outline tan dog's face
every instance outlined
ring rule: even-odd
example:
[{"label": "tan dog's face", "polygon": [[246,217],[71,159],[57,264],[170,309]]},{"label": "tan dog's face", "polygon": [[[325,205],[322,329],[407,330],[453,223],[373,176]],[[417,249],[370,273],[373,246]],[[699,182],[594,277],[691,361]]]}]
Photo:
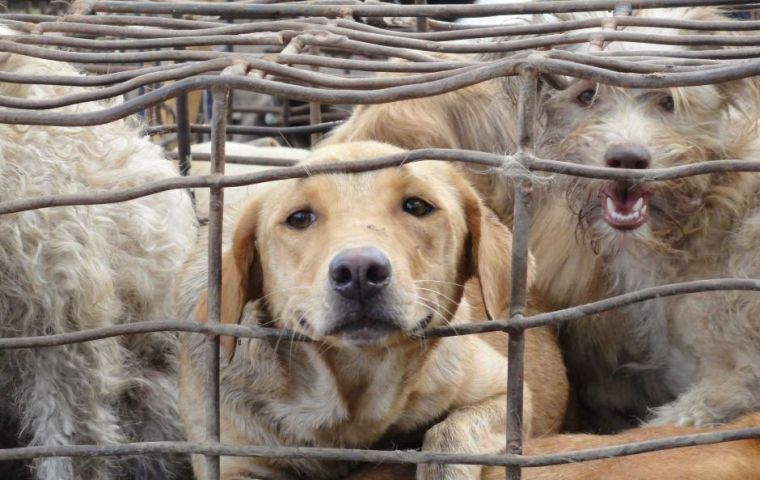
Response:
[{"label": "tan dog's face", "polygon": [[[471,187],[448,164],[430,161],[367,173],[325,175],[277,182],[261,190],[237,224],[233,249],[225,258],[223,270],[223,321],[236,321],[243,303],[261,298],[274,326],[295,330],[310,337],[343,346],[389,345],[398,339],[451,321],[462,295],[464,281],[475,275],[480,276],[486,305],[492,315],[497,315],[507,307],[511,239],[508,230],[484,209]],[[330,146],[316,151],[306,163],[313,164],[365,159],[401,152],[396,148],[373,141]]]},{"label": "tan dog's face", "polygon": [[[750,81],[739,81],[719,86],[711,85],[672,89],[644,90],[615,88],[586,81],[579,81],[565,91],[551,94],[546,103],[545,155],[572,162],[614,168],[643,169],[669,167],[725,158],[740,158],[755,140],[753,115],[755,91]],[[614,253],[616,249],[642,242],[661,247],[671,244],[686,232],[693,230],[700,210],[704,208],[707,192],[711,187],[710,176],[699,176],[671,181],[646,183],[627,181],[569,179],[569,201],[578,214],[580,225],[602,251]]]}]

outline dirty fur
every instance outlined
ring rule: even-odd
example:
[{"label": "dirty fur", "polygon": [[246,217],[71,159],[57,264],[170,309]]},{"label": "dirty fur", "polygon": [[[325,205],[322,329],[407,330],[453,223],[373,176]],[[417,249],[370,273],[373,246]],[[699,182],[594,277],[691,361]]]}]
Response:
[{"label": "dirty fur", "polygon": [[[131,322],[171,318],[174,306],[172,282],[195,240],[195,219],[189,199],[182,191],[171,191],[126,202],[103,205],[48,208],[0,216],[0,330],[3,337],[58,334]],[[176,409],[174,334],[154,333],[39,349],[3,350],[0,354],[0,408],[15,430],[12,434],[19,445],[47,447],[182,439]],[[159,147],[148,142],[129,121],[123,120],[91,127],[64,127],[0,124],[0,189],[3,201],[67,193],[118,190],[177,175]],[[183,460],[171,455],[128,458],[39,458],[24,469],[38,480],[92,480],[173,478]],[[0,69],[5,72],[45,75],[79,75],[74,68],[66,64],[17,55],[0,57]],[[0,95],[29,99],[46,99],[78,91],[73,87],[0,83]],[[59,109],[68,113],[96,111],[103,105],[89,103]],[[1,29],[0,35],[14,34],[11,30]]]}]

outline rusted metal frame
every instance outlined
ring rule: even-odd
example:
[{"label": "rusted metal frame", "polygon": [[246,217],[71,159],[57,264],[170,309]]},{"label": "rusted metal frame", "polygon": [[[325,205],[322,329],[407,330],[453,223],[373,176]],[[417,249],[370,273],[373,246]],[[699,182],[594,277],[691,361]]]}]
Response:
[{"label": "rusted metal frame", "polygon": [[[176,124],[177,142],[178,166],[180,175],[187,176],[191,174],[191,139],[190,122],[188,104],[188,97],[186,93],[176,97]],[[193,189],[187,190],[194,208],[195,206],[195,194]]]},{"label": "rusted metal frame", "polygon": [[8,52],[27,56],[72,63],[138,63],[158,61],[174,61],[211,60],[220,57],[234,55],[226,52],[186,51],[169,50],[159,51],[112,53],[98,53],[63,51],[21,44],[7,40],[0,40],[0,51]]},{"label": "rusted metal frame", "polygon": [[[12,96],[0,96],[0,106],[13,108],[36,109],[51,109],[65,106],[117,97],[135,89],[151,84],[155,84],[189,77],[195,75],[225,68],[235,61],[232,57],[202,62],[176,66],[172,69],[164,69],[137,76],[126,81],[98,89],[92,89],[70,94],[55,97],[27,100]],[[184,91],[178,97],[185,95]]]},{"label": "rusted metal frame", "polygon": [[[147,39],[114,40],[98,38],[94,39],[63,36],[29,35],[21,35],[5,36],[7,40],[20,44],[31,45],[40,45],[98,50],[121,50],[186,47],[191,46],[203,46],[229,44],[254,45],[282,45],[284,36],[288,35],[295,36],[301,32],[292,31],[281,32],[262,32],[246,34],[225,35],[166,37],[157,36]],[[117,36],[124,29],[114,27],[110,35]]]},{"label": "rusted metal frame", "polygon": [[539,467],[626,456],[661,450],[760,438],[760,428],[755,427],[670,437],[598,448],[542,455],[517,456],[493,454],[465,454],[410,451],[396,451],[301,447],[252,446],[180,442],[150,442],[108,445],[76,445],[41,447],[25,447],[0,450],[0,461],[28,459],[40,457],[67,456],[71,457],[88,456],[110,456],[149,455],[171,453],[276,458],[301,458],[372,463],[435,464],[468,464],[497,466],[518,465],[524,467]]},{"label": "rusted metal frame", "polygon": [[415,50],[411,50],[401,47],[396,47],[376,44],[366,41],[353,40],[343,35],[335,34],[324,30],[317,32],[305,32],[298,35],[302,39],[305,44],[314,46],[325,47],[336,50],[357,53],[387,57],[399,58],[411,61],[424,62],[431,62],[436,60],[435,58]]},{"label": "rusted metal frame", "polygon": [[[331,74],[324,74],[286,67],[289,70],[283,70],[286,78],[295,80],[316,86],[346,89],[367,89],[386,88],[395,86],[420,84],[430,81],[448,78],[453,75],[470,71],[479,67],[475,65],[466,65],[460,68],[444,71],[401,76],[378,76],[361,78],[340,76]],[[278,66],[273,66],[268,69],[273,72],[284,67]],[[315,70],[320,67],[312,66]]]},{"label": "rusted metal frame", "polygon": [[[505,52],[573,43],[583,43],[589,41],[591,36],[600,32],[577,32],[546,35],[517,40],[495,41],[484,43],[445,43],[438,41],[400,37],[370,33],[349,33],[342,31],[334,33],[367,42],[374,42],[378,45],[390,46],[428,51],[459,53]],[[760,36],[700,35],[695,34],[687,35],[649,34],[634,32],[604,32],[605,40],[612,40],[645,43],[656,43],[672,45],[711,45],[734,46],[756,46],[760,41]],[[332,30],[328,27],[324,28],[328,31]]]},{"label": "rusted metal frame", "polygon": [[[493,52],[508,52],[568,44],[607,41],[621,41],[650,44],[716,46],[760,46],[760,35],[687,35],[653,34],[637,32],[615,32],[610,17],[604,17],[601,24],[603,31],[550,34],[515,40],[459,43],[451,43],[411,38],[404,38],[386,34],[371,33],[325,25],[301,24],[302,31],[288,30],[201,36],[171,36],[132,40],[107,40],[57,36],[27,35],[7,36],[4,40],[23,45],[67,46],[72,48],[123,50],[230,44],[249,45],[281,45],[296,36],[303,36],[310,43],[354,51],[363,51],[370,54],[393,55],[412,60],[427,61],[424,56],[413,52],[386,50],[381,47],[463,54]],[[117,36],[124,29],[114,28],[112,34]]]},{"label": "rusted metal frame", "polygon": [[[329,24],[327,19],[289,19],[240,24],[227,24],[219,21],[209,22],[204,22],[205,27],[196,29],[178,29],[147,27],[133,27],[128,31],[124,31],[121,25],[96,24],[77,22],[46,22],[38,24],[21,24],[24,30],[39,33],[64,33],[81,34],[93,36],[110,36],[123,38],[157,39],[157,38],[186,39],[193,37],[227,36],[247,34],[264,33],[272,34],[282,31],[289,31],[292,36],[305,29],[318,27]],[[99,16],[95,18],[109,19],[109,16]]]},{"label": "rusted metal frame", "polygon": [[560,50],[552,50],[541,53],[548,58],[560,59],[620,72],[636,73],[681,72],[686,72],[703,71],[707,69],[723,66],[729,64],[739,64],[745,60],[733,60],[718,62],[712,61],[708,62],[696,61],[697,64],[680,66],[679,63],[688,63],[690,62],[669,61],[664,60],[661,64],[656,63],[655,59],[646,61],[632,61],[610,57],[603,57],[596,54],[590,54]]},{"label": "rusted metal frame", "polygon": [[[420,16],[416,18],[416,32],[426,32],[428,29],[427,21],[428,23],[428,18],[424,16]],[[414,0],[415,5],[427,5],[427,0]]]},{"label": "rusted metal frame", "polygon": [[[280,55],[269,58],[286,63],[312,65],[339,68],[352,68],[356,70],[389,71],[427,74],[418,76],[408,75],[393,77],[369,77],[360,79],[338,76],[318,77],[323,80],[314,83],[325,85],[336,85],[334,78],[359,88],[376,88],[394,85],[413,84],[421,81],[447,77],[454,71],[469,67],[481,66],[487,63],[470,61],[454,62],[400,63],[396,62],[362,61],[349,61],[354,63],[310,62],[303,59],[315,60],[321,58],[308,55]],[[172,71],[174,75],[162,77],[166,80],[177,79],[187,76],[187,70],[203,73],[204,64],[208,71],[218,70],[227,66],[234,60],[228,57],[189,64],[164,65],[102,75],[81,75],[77,76],[65,75],[47,75],[21,74],[13,72],[0,72],[0,82],[78,86],[90,86],[111,85],[132,80],[140,76],[160,72]],[[622,72],[651,73],[662,71],[674,72],[698,70],[702,66],[706,67],[725,64],[730,61],[643,58],[619,59],[559,50],[553,50],[542,53],[548,57],[576,62]],[[280,63],[267,62],[266,58],[260,59],[245,58],[251,65],[291,78],[298,76],[307,81],[311,80],[315,77],[302,74],[303,70],[298,69],[296,74],[292,69],[285,70]],[[146,83],[154,80],[149,78]]]},{"label": "rusted metal frame", "polygon": [[605,312],[649,300],[687,294],[720,291],[760,291],[760,279],[721,278],[674,283],[651,287],[589,303],[555,311],[527,316],[518,321],[500,320],[458,326],[455,331],[447,327],[435,328],[425,332],[425,337],[446,337],[450,336],[503,331],[518,327],[525,329],[549,326],[556,326],[588,316]]},{"label": "rusted metal frame", "polygon": [[[57,108],[69,105],[112,98],[148,84],[175,80],[201,73],[207,73],[230,65],[235,61],[234,56],[195,64],[188,64],[180,68],[137,76],[125,82],[95,90],[89,90],[50,98],[26,99],[13,96],[0,96],[0,106],[4,107],[36,110]],[[476,66],[465,66],[459,69],[397,77],[384,77],[352,78],[306,71],[301,69],[257,59],[238,59],[251,67],[317,86],[351,89],[366,89],[385,88],[394,86],[419,84],[429,81],[448,78],[453,74],[462,73],[472,70]]]},{"label": "rusted metal frame", "polygon": [[[532,187],[529,178],[517,178],[514,189],[512,263],[509,317],[510,321],[519,321],[524,317],[528,294],[528,271],[529,255],[528,246],[530,223],[529,203]],[[517,455],[522,454],[524,367],[524,330],[520,328],[509,328],[508,333],[507,415],[506,445],[508,454]],[[532,153],[534,146],[537,100],[539,87],[537,71],[529,67],[520,72],[521,80],[518,108],[518,158],[522,159],[524,154]],[[521,480],[521,470],[519,466],[507,466],[506,471],[506,480]],[[505,259],[492,259],[492,261],[502,261]],[[505,162],[505,166],[509,166],[512,162]]]},{"label": "rusted metal frame", "polygon": [[[652,287],[569,308],[524,317],[520,320],[504,319],[461,325],[454,328],[449,326],[433,328],[423,333],[425,338],[436,338],[507,331],[516,328],[528,329],[553,325],[555,326],[591,315],[598,314],[653,299],[699,293],[725,291],[760,291],[760,279],[722,278],[675,283]],[[202,324],[186,321],[160,320],[124,324],[52,335],[0,338],[0,350],[51,347],[97,340],[119,336],[164,331],[178,331],[238,337],[301,342],[311,342],[309,338],[290,330],[253,326],[226,324]]]},{"label": "rusted metal frame", "polygon": [[[518,25],[503,25],[483,26],[461,25],[461,29],[445,31],[419,32],[393,31],[393,35],[398,37],[440,41],[475,39],[493,37],[505,37],[517,35],[556,33],[582,29],[600,27],[604,17],[571,20],[560,20],[550,23]],[[652,27],[702,31],[747,31],[760,30],[760,22],[754,21],[737,21],[733,20],[717,21],[692,20],[640,17],[627,17],[620,22],[620,26]],[[380,34],[389,35],[388,30],[345,19],[338,19],[333,21],[335,25],[345,28]],[[438,23],[431,19],[427,19],[430,24]]]},{"label": "rusted metal frame", "polygon": [[[505,156],[465,150],[420,149],[363,161],[315,165],[308,168],[298,166],[268,169],[264,171],[220,177],[214,175],[181,177],[148,182],[136,187],[113,191],[54,195],[12,200],[0,203],[0,215],[36,209],[65,206],[116,203],[174,189],[210,187],[230,187],[256,184],[274,180],[292,179],[327,173],[359,173],[423,160],[450,161],[496,167],[505,167]],[[536,159],[524,154],[521,163],[531,171],[538,171],[600,179],[628,179],[642,182],[673,179],[696,175],[724,172],[760,172],[760,162],[746,160],[720,160],[660,169],[630,170],[572,164],[559,161]]]},{"label": "rusted metal frame", "polygon": [[[361,32],[325,26],[324,30],[359,41],[368,42],[373,42],[377,45],[389,46],[427,51],[460,53],[505,52],[570,43],[582,43],[589,40],[591,34],[600,32],[580,32],[546,35],[519,40],[493,41],[485,43],[443,43],[439,41],[392,36],[394,35]],[[760,41],[760,36],[702,35],[693,34],[687,35],[649,34],[634,32],[611,32],[605,32],[605,40],[611,40],[645,43],[657,43],[673,45],[710,45],[733,46],[756,46]],[[599,26],[605,25],[603,20]]]},{"label": "rusted metal frame", "polygon": [[371,104],[429,96],[448,92],[501,76],[514,75],[520,67],[531,66],[541,73],[547,73],[587,79],[620,87],[639,88],[658,88],[701,85],[740,79],[760,74],[760,60],[749,61],[738,65],[728,65],[709,69],[699,72],[683,72],[655,74],[626,74],[537,55],[536,59],[503,60],[443,79],[412,85],[362,91],[350,91],[331,89],[323,89],[285,84],[248,76],[244,78],[201,75],[179,81],[156,89],[138,98],[134,98],[98,111],[78,114],[61,112],[38,112],[19,109],[0,109],[0,122],[41,125],[84,126],[110,122],[122,118],[184,92],[222,86],[311,102],[334,104]]},{"label": "rusted metal frame", "polygon": [[[296,160],[281,158],[275,158],[256,156],[226,155],[225,160],[225,164],[239,164],[250,165],[269,166],[284,167],[293,166],[299,162]],[[210,161],[210,155],[205,153],[196,153],[191,156],[192,161]],[[178,154],[169,153],[169,158],[177,158]],[[229,129],[227,133],[232,133]]]},{"label": "rusted metal frame", "polygon": [[70,14],[62,17],[50,16],[46,18],[37,20],[41,23],[45,22],[53,24],[64,24],[72,22],[77,23],[89,23],[99,25],[142,26],[152,26],[161,28],[190,29],[209,28],[219,24],[217,20],[195,20],[176,18],[141,15],[82,15]]},{"label": "rusted metal frame", "polygon": [[[316,132],[324,133],[342,124],[344,121],[331,121],[313,125],[299,126],[279,127],[227,125],[227,134],[269,135],[283,135],[310,134]],[[157,135],[175,132],[177,127],[173,125],[162,125],[148,128],[145,131],[146,135]],[[210,133],[211,129],[210,125],[206,124],[190,124],[190,131],[196,133]],[[228,155],[226,158],[226,163],[235,163],[230,160],[234,157]],[[272,113],[278,113],[282,110],[277,107],[277,111]]]},{"label": "rusted metal frame", "polygon": [[[482,26],[458,25],[459,29],[454,30],[429,32],[422,34],[406,32],[394,32],[397,36],[430,40],[445,41],[535,34],[556,33],[582,29],[600,27],[604,17],[577,20],[564,20],[551,23],[527,25],[504,25]],[[733,21],[729,20],[721,21],[691,20],[660,18],[634,17],[620,18],[619,26],[651,27],[703,31],[749,31],[760,30],[760,21]],[[339,20],[337,24],[342,25],[343,20]],[[439,22],[429,21],[432,25]]]},{"label": "rusted metal frame", "polygon": [[[223,229],[223,213],[224,191],[219,185],[210,188],[208,232],[208,254],[207,317],[209,326],[221,324],[222,239]],[[206,367],[205,386],[205,396],[206,436],[208,442],[220,442],[220,414],[219,393],[220,349],[219,336],[208,334],[204,362]],[[215,177],[223,176],[224,172],[225,141],[226,133],[228,89],[223,87],[217,87],[212,90],[213,101],[212,106],[211,157],[210,176]],[[206,455],[204,469],[207,480],[220,480],[220,457],[213,455]]]},{"label": "rusted metal frame", "polygon": [[184,14],[218,16],[234,16],[238,18],[256,18],[265,17],[272,18],[294,16],[341,17],[349,15],[356,17],[434,17],[438,16],[477,17],[517,14],[548,13],[564,13],[586,11],[604,11],[614,9],[617,5],[625,3],[637,9],[688,6],[725,5],[735,5],[743,3],[734,0],[559,0],[491,5],[390,5],[367,4],[357,0],[354,4],[333,5],[301,4],[284,3],[269,5],[155,2],[137,1],[97,1],[93,7],[93,12],[104,13],[117,13]]},{"label": "rusted metal frame", "polygon": [[[134,69],[127,71],[98,75],[46,75],[24,74],[13,72],[0,72],[0,82],[28,84],[76,86],[89,87],[115,84],[131,80],[141,75],[171,71],[177,73],[176,79],[188,76],[184,73],[180,73],[179,70],[185,68],[186,64],[173,64]],[[204,63],[208,66],[208,71],[219,69],[229,65],[229,59],[215,59],[192,64],[199,70]]]},{"label": "rusted metal frame", "polygon": [[[321,104],[318,102],[309,102],[309,119],[308,124],[311,125],[322,123],[322,119]],[[319,132],[314,132],[310,134],[310,144],[313,148],[317,144],[321,136]],[[312,54],[319,55],[319,47],[312,47]],[[314,65],[312,68],[316,71],[318,71],[319,67]],[[291,122],[294,120],[292,117]]]},{"label": "rusted metal frame", "polygon": [[177,97],[177,120],[176,124],[177,140],[177,146],[179,171],[182,176],[186,176],[190,174],[191,168],[191,152],[190,145],[191,141],[190,136],[191,131],[190,126],[187,95],[184,94]]},{"label": "rusted metal frame", "polygon": [[[327,121],[344,121],[350,116],[350,112],[332,111],[328,111],[320,115],[320,119]],[[294,115],[290,113],[288,125],[295,126],[301,126],[308,125],[310,121],[310,114]]]},{"label": "rusted metal frame", "polygon": [[[96,34],[129,38],[182,37],[192,35],[206,35],[252,33],[263,31],[277,31],[290,28],[301,28],[305,25],[325,25],[333,20],[321,18],[310,18],[264,21],[253,23],[229,25],[219,20],[205,21],[170,19],[166,17],[100,15],[92,17],[70,15],[54,21],[46,21],[38,23],[13,21],[0,14],[0,21],[11,22],[26,31],[33,31],[37,33],[76,33],[98,35]],[[128,25],[134,27],[127,32],[119,31],[114,28],[123,26]],[[114,36],[114,32],[120,33]]]},{"label": "rusted metal frame", "polygon": [[670,51],[660,50],[639,50],[599,52],[598,55],[604,56],[621,57],[652,57],[667,58],[690,59],[710,59],[714,60],[729,59],[757,59],[760,55],[760,48],[750,47],[745,48],[735,49],[699,50],[674,50]]},{"label": "rusted metal frame", "polygon": [[[112,15],[91,17],[70,15],[52,22],[32,23],[16,22],[24,30],[38,33],[53,32],[110,35],[110,36],[140,38],[200,36],[210,35],[252,33],[264,31],[276,31],[285,29],[335,25],[341,29],[335,32],[349,30],[378,34],[387,37],[392,35],[388,30],[345,19],[308,18],[304,19],[280,20],[223,26],[219,21],[204,22],[142,16],[129,16],[125,17]],[[451,32],[415,32],[393,31],[392,37],[442,41],[520,35],[554,33],[601,26],[603,17],[587,19],[558,21],[554,23],[531,25],[480,27],[469,26],[465,29]],[[751,31],[760,29],[760,21],[712,21],[631,17],[619,20],[619,26],[655,27],[713,31]],[[112,26],[135,25],[147,23],[159,28],[133,28],[127,31]],[[99,23],[93,25],[93,19]]]},{"label": "rusted metal frame", "polygon": [[415,63],[407,62],[397,62],[370,60],[361,60],[341,58],[317,57],[306,55],[296,54],[298,55],[277,55],[272,58],[279,63],[286,63],[296,65],[319,65],[323,67],[361,71],[382,72],[431,72],[455,69],[467,65],[474,65],[481,64],[484,62],[472,61],[467,62],[453,61],[419,62]]}]

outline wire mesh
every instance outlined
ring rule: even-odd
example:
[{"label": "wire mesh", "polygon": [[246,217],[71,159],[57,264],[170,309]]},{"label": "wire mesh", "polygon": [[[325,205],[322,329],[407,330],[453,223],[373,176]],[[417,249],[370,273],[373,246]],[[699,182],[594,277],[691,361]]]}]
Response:
[{"label": "wire mesh", "polygon": [[[760,290],[760,279],[713,279],[658,286],[562,310],[532,315],[525,315],[530,186],[525,180],[515,186],[512,300],[508,319],[430,330],[429,337],[501,331],[509,333],[509,357],[507,453],[496,455],[476,455],[313,448],[219,445],[219,335],[278,339],[287,331],[220,324],[221,237],[224,188],[333,172],[360,172],[431,159],[503,168],[518,165],[530,171],[603,179],[632,179],[649,182],[720,172],[760,171],[760,164],[729,160],[634,172],[566,163],[537,157],[533,151],[537,82],[544,81],[561,88],[564,76],[632,88],[662,88],[723,82],[760,75],[760,21],[700,21],[629,16],[631,9],[722,4],[744,18],[753,16],[756,3],[727,0],[573,0],[481,5],[398,5],[373,1],[337,0],[275,3],[267,1],[205,2],[76,1],[67,16],[48,15],[47,5],[22,2],[0,16],[0,21],[19,33],[0,37],[0,52],[75,63],[90,76],[43,76],[0,71],[0,82],[88,87],[78,92],[44,100],[0,97],[0,122],[33,125],[88,126],[140,114],[148,121],[147,133],[156,136],[174,135],[165,144],[175,145],[183,177],[153,182],[119,192],[94,192],[12,200],[0,203],[0,215],[42,208],[120,202],[171,189],[209,187],[209,323],[199,324],[171,320],[137,323],[42,337],[0,338],[0,349],[37,348],[153,331],[185,331],[208,335],[207,443],[169,442],[99,446],[24,447],[0,450],[0,460],[55,456],[158,454],[169,452],[205,454],[209,480],[219,478],[219,455],[309,458],[402,463],[465,463],[505,466],[508,479],[520,479],[522,468],[613,457],[670,448],[760,437],[760,428],[689,435],[560,454],[522,456],[523,333],[527,328],[555,325],[654,298],[717,290]],[[300,135],[312,143],[347,116],[345,105],[381,103],[444,93],[503,76],[521,76],[518,150],[509,155],[450,149],[424,149],[363,162],[311,166],[308,170],[281,160],[225,156],[224,141],[229,134],[260,136],[281,135],[292,141]],[[566,20],[543,24],[464,26],[440,18],[575,12],[609,12],[598,17]],[[632,52],[605,51],[602,47],[585,53],[551,49],[555,46],[582,43],[600,46],[616,41],[700,47],[692,50],[643,49]],[[278,166],[266,171],[240,175],[223,175],[225,161]],[[84,114],[56,110],[67,105],[123,97],[127,99]],[[691,34],[645,34],[616,30],[629,25],[689,30]],[[192,155],[191,142],[210,134],[212,153],[205,157]],[[211,175],[190,176],[190,158],[210,160]],[[501,54],[493,61],[474,56],[453,60],[440,54]],[[752,32],[741,36],[706,33],[714,30]],[[251,104],[253,100],[277,98],[279,103]],[[373,76],[382,72],[404,73],[396,76]],[[278,117],[268,124],[260,120],[268,115]],[[246,125],[227,124],[244,118]],[[463,40],[491,40],[487,42],[454,42]],[[295,335],[293,341],[310,341]]]}]

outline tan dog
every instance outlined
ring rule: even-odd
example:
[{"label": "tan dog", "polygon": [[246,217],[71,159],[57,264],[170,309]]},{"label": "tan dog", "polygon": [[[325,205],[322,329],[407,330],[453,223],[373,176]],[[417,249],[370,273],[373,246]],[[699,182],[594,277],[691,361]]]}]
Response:
[{"label": "tan dog", "polygon": [[[221,380],[222,443],[242,444],[368,448],[386,436],[426,430],[422,450],[444,452],[499,452],[505,450],[506,358],[477,336],[421,340],[410,337],[435,326],[454,325],[469,321],[470,309],[463,296],[467,280],[480,279],[482,303],[493,317],[505,312],[510,284],[510,232],[482,204],[472,188],[449,165],[439,162],[421,162],[369,173],[325,175],[264,185],[235,221],[234,235],[226,247],[223,262],[222,321],[290,329],[315,339],[313,343],[223,338],[224,359]],[[529,334],[525,433],[556,432],[563,415],[567,386],[556,341],[550,332],[540,329]],[[222,457],[222,478],[290,479],[295,478],[334,479],[351,471],[352,465],[313,460],[275,460]],[[191,441],[203,441],[203,374],[201,336],[185,337],[181,357],[181,392],[186,433]],[[310,164],[371,158],[400,152],[394,147],[372,141],[318,149],[305,163]],[[185,287],[188,318],[206,321],[205,260],[201,254],[190,268]],[[416,474],[423,479],[479,478],[479,466],[420,466]],[[196,459],[196,473],[203,480],[200,459]]]}]

